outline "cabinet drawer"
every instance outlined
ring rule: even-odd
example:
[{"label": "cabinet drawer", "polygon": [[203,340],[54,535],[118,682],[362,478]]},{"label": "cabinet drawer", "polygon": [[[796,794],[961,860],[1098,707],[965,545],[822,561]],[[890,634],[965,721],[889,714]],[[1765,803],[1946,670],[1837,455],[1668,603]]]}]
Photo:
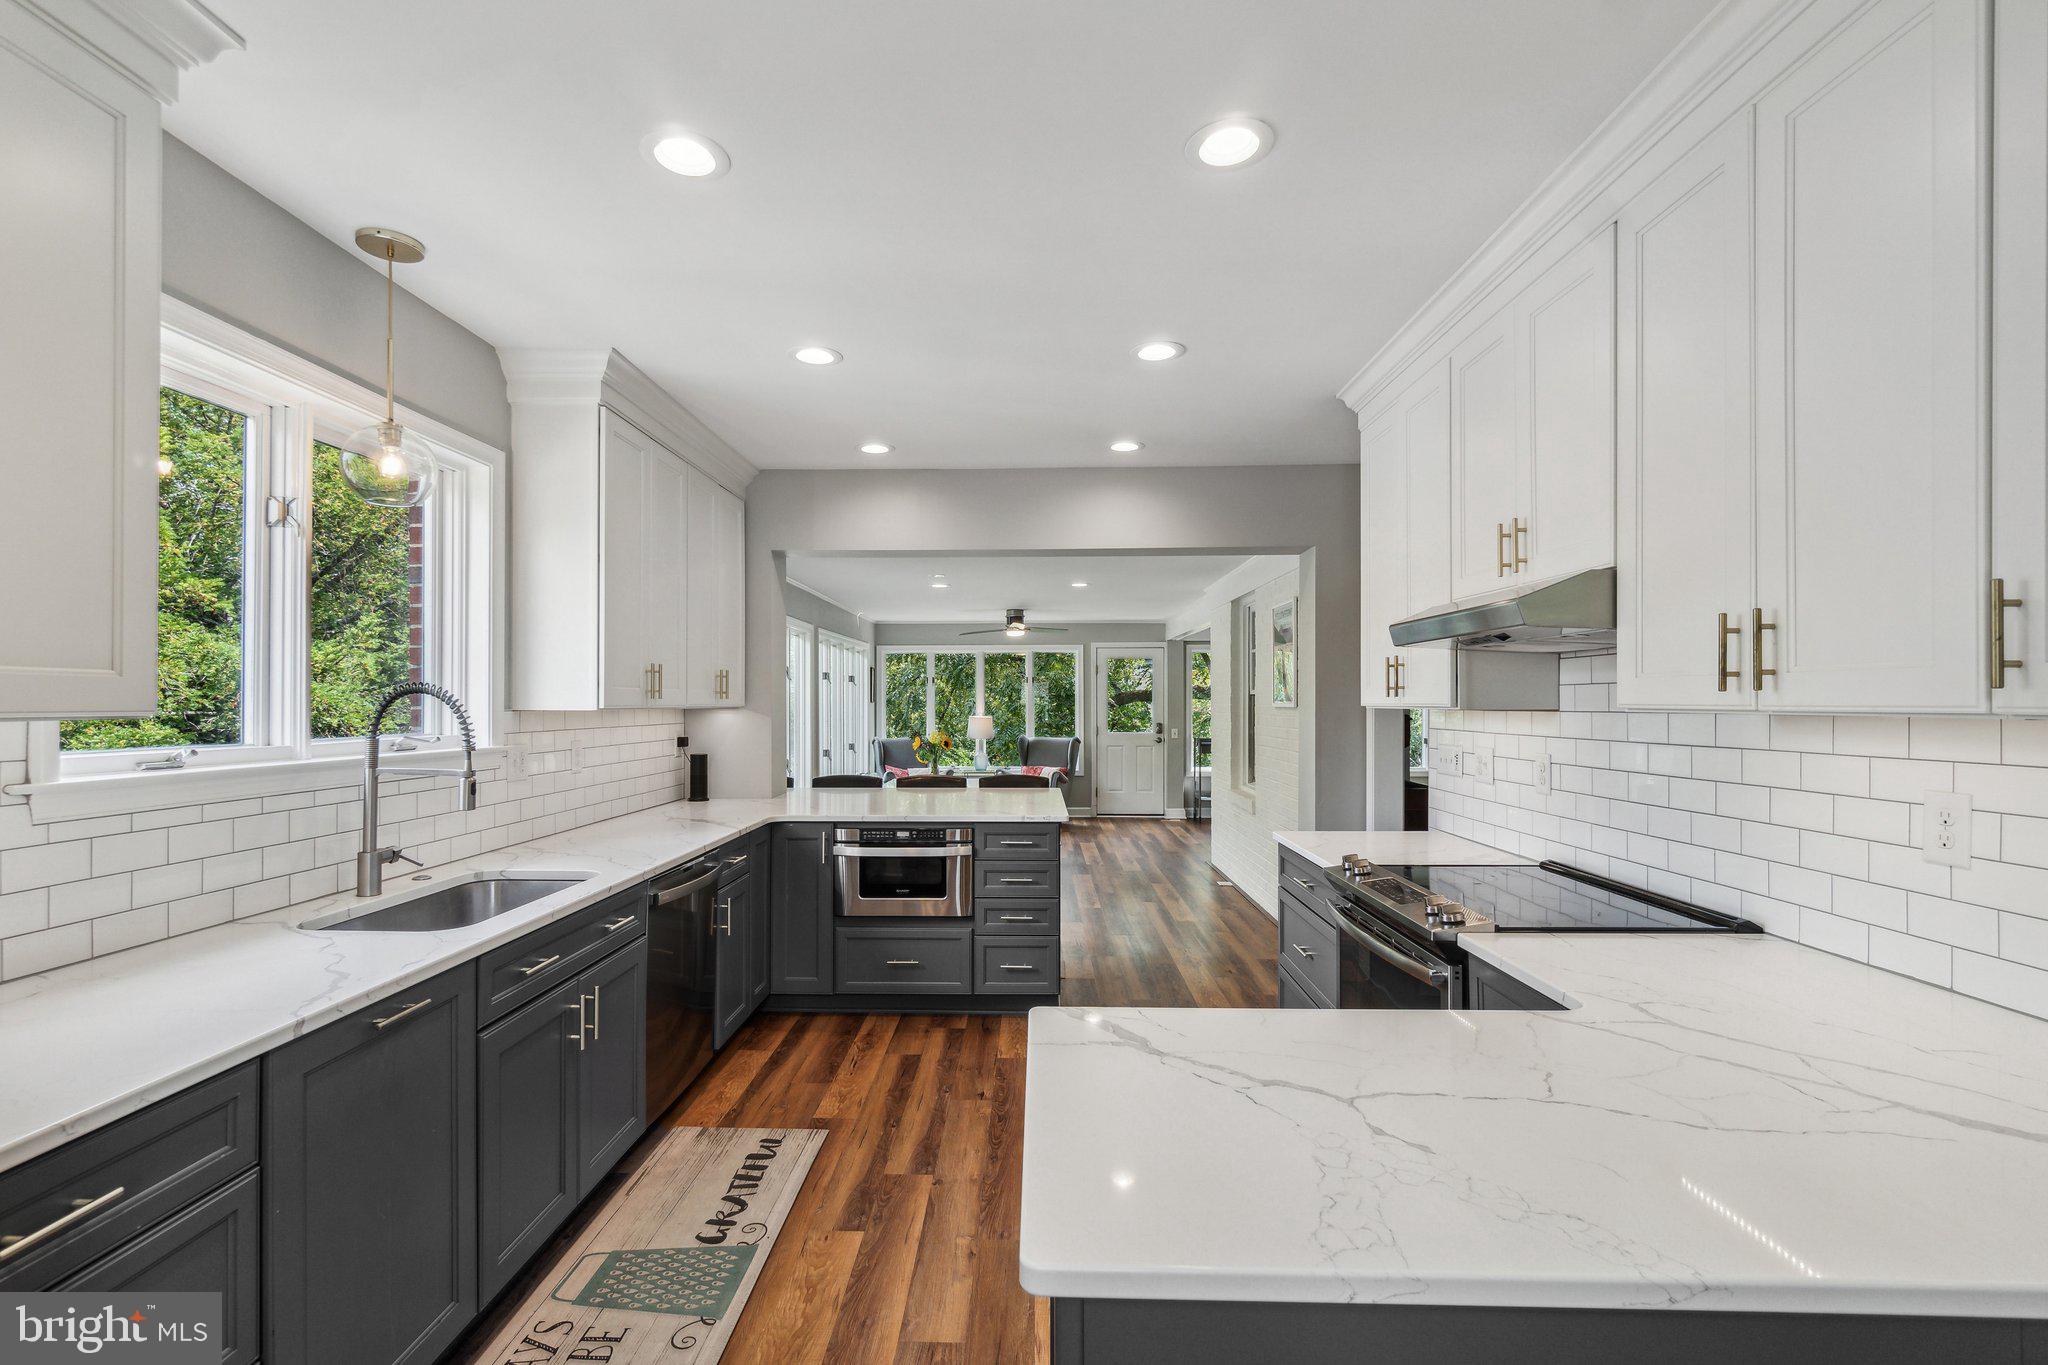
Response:
[{"label": "cabinet drawer", "polygon": [[1059,939],[1050,937],[989,937],[975,940],[975,991],[979,994],[1057,994],[1060,983],[1060,960]]},{"label": "cabinet drawer", "polygon": [[876,994],[897,993],[938,994],[965,994],[971,992],[971,941],[969,925],[931,929],[884,929],[842,928],[837,931],[836,955],[836,981],[839,992]]},{"label": "cabinet drawer", "polygon": [[252,1170],[57,1286],[68,1293],[216,1292],[222,1295],[220,1365],[255,1365],[260,1337],[260,1174]]},{"label": "cabinet drawer", "polygon": [[1010,897],[1057,898],[1059,887],[1059,865],[1055,863],[1018,863],[987,861],[976,858],[974,874],[974,892],[977,897]]},{"label": "cabinet drawer", "polygon": [[480,961],[482,996],[478,1012],[479,1023],[488,1023],[547,992],[614,949],[646,933],[649,893],[644,885],[620,893],[488,953]]},{"label": "cabinet drawer", "polygon": [[1060,826],[1053,824],[1039,825],[981,826],[976,827],[975,848],[977,856],[997,860],[1011,860],[1058,859]]},{"label": "cabinet drawer", "polygon": [[1284,1009],[1324,1009],[1333,1007],[1330,1001],[1323,998],[1311,987],[1305,984],[1295,970],[1283,960],[1278,971],[1278,1007]]},{"label": "cabinet drawer", "polygon": [[0,1236],[24,1239],[0,1249],[0,1291],[43,1290],[114,1249],[256,1162],[258,1150],[258,1065],[252,1062],[88,1135],[0,1177]]},{"label": "cabinet drawer", "polygon": [[712,856],[720,862],[719,885],[721,889],[748,875],[759,865],[766,861],[766,830],[732,841],[719,848]]},{"label": "cabinet drawer", "polygon": [[984,901],[977,906],[976,931],[982,934],[1000,934],[1057,935],[1060,928],[1060,907],[1056,900],[1039,901],[1000,898]]},{"label": "cabinet drawer", "polygon": [[1283,846],[1279,852],[1281,887],[1314,903],[1315,898],[1323,894],[1326,883],[1322,868]]},{"label": "cabinet drawer", "polygon": [[1280,928],[1279,957],[1326,1000],[1334,1001],[1338,992],[1339,970],[1339,933],[1332,924],[1301,901],[1283,890],[1280,900]]}]

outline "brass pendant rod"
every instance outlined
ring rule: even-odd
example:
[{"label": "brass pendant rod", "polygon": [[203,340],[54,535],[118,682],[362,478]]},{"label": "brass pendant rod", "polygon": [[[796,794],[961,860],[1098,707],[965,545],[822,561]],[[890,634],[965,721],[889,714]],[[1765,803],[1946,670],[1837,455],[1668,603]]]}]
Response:
[{"label": "brass pendant rod", "polygon": [[395,421],[395,342],[394,319],[394,258],[387,252],[387,396],[386,423]]}]

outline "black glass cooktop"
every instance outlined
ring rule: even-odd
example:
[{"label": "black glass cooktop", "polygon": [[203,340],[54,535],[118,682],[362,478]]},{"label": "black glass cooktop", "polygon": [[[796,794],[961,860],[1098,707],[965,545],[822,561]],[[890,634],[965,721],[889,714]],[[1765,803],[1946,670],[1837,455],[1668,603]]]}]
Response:
[{"label": "black glass cooktop", "polygon": [[1762,932],[1760,925],[1553,863],[1530,866],[1388,866],[1384,869],[1493,920],[1496,931],[1689,932]]}]

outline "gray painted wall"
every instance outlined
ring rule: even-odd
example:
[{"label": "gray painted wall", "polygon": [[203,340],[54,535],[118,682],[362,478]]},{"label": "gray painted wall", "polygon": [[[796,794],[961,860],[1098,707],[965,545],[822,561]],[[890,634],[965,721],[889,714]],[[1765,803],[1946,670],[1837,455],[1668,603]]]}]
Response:
[{"label": "gray painted wall", "polygon": [[[385,372],[385,290],[382,272],[362,253],[337,245],[174,137],[164,136],[163,280],[166,292],[380,392]],[[503,372],[491,344],[403,290],[401,282],[395,305],[399,401],[504,451],[510,448],[510,416]]]},{"label": "gray painted wall", "polygon": [[[1359,705],[1359,491],[1356,465],[1172,469],[766,471],[749,486],[747,505],[749,671],[752,679],[776,679],[781,673],[784,586],[777,552],[903,553],[902,527],[919,527],[920,548],[938,553],[1032,550],[1099,552],[1201,550],[1217,553],[1305,553],[1301,598],[1318,640],[1305,686],[1329,703],[1315,708],[1314,735],[1302,746],[1301,819],[1325,829],[1364,827],[1365,712]],[[754,686],[743,709],[692,714],[692,744],[716,754],[714,795],[768,795],[783,770],[780,689]]]},{"label": "gray painted wall", "polygon": [[792,583],[785,583],[784,598],[784,615],[827,630],[847,638],[867,642],[874,641],[876,628],[873,623]]},{"label": "gray painted wall", "polygon": [[[1083,672],[1089,668],[1088,646],[1099,643],[1165,643],[1163,622],[1061,622],[1062,634],[1034,638],[1030,643],[1036,647],[1064,647],[1081,650]],[[878,623],[875,629],[877,650],[894,646],[925,646],[938,649],[954,645],[985,648],[1003,645],[1003,639],[984,636],[968,638],[964,632],[989,629],[993,623]],[[1092,699],[1083,713],[1091,733],[1083,735],[1083,761],[1065,793],[1070,806],[1085,810],[1093,808],[1092,779],[1095,711]],[[1164,791],[1166,808],[1176,808],[1184,761],[1177,770],[1173,745],[1168,743]],[[1185,717],[1178,716],[1179,700],[1171,689],[1170,678],[1160,699],[1165,708],[1160,717],[1172,729],[1185,726]]]}]

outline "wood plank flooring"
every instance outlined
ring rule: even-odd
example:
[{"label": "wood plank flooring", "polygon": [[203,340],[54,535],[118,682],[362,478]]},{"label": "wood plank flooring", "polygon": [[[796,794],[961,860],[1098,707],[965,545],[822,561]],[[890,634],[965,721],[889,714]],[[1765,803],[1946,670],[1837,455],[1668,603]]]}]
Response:
[{"label": "wood plank flooring", "polygon": [[[1021,1016],[763,1015],[756,1017],[662,1122],[669,1125],[822,1127],[832,1130],[723,1357],[727,1365],[876,1364],[881,1365],[1035,1365],[1049,1357],[1049,1310],[1016,1282],[1026,1020]],[[1206,824],[1125,819],[1075,822],[1066,827],[1062,868],[1063,1004],[1264,1007],[1274,1003],[1276,929],[1268,916],[1209,865]],[[643,1142],[502,1302],[516,1305],[535,1280],[560,1273],[553,1260],[587,1218],[615,1198],[652,1139]],[[503,1303],[447,1359],[467,1365],[504,1365],[482,1351],[503,1324]]]}]

